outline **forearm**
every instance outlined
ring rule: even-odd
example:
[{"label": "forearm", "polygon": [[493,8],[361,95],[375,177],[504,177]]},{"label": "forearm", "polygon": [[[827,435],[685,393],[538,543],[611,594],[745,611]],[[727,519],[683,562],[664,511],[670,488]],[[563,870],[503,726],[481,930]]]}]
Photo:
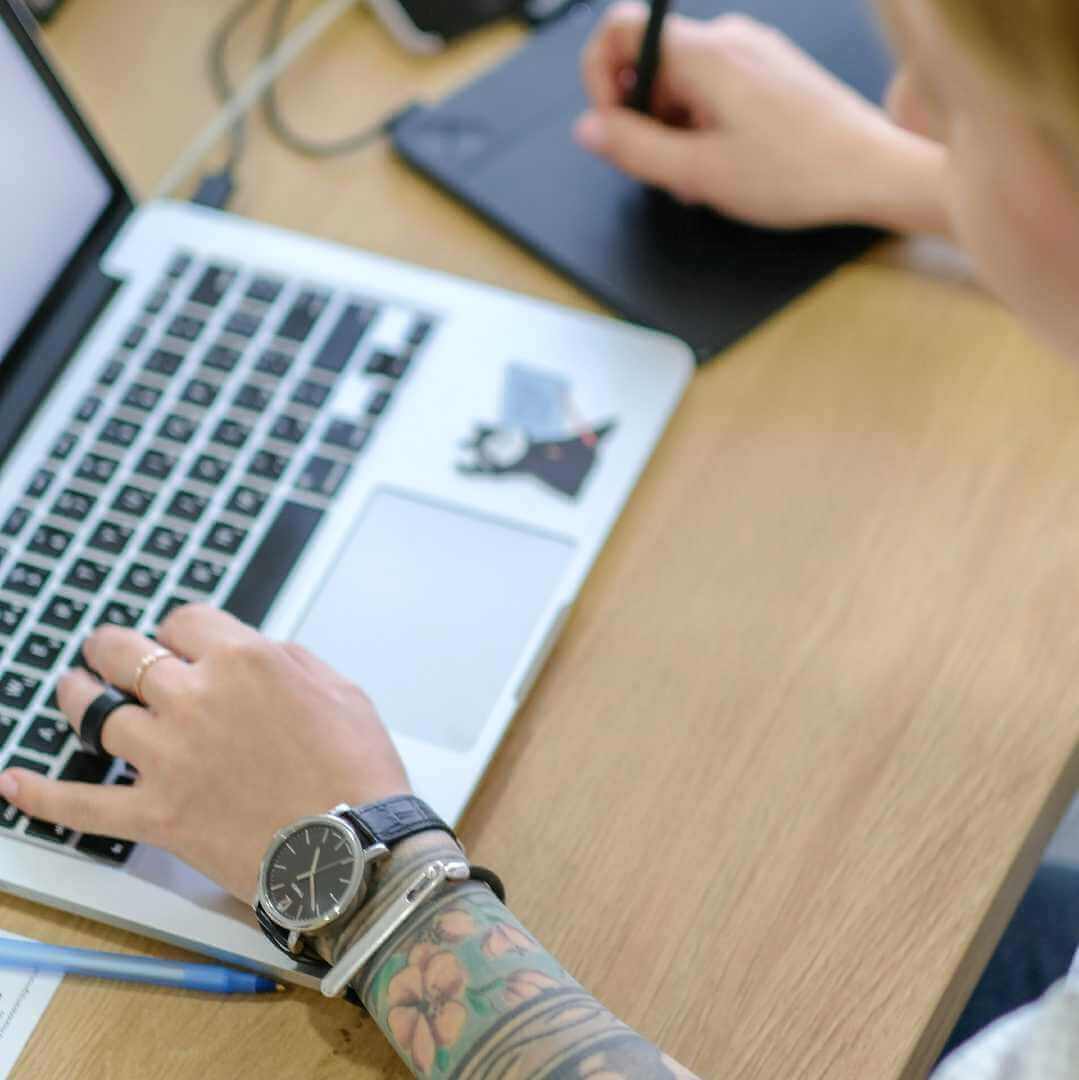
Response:
[{"label": "forearm", "polygon": [[[522,1078],[576,1078],[598,1074],[669,1080],[692,1076],[625,1025],[581,988],[483,885],[468,883],[454,887],[429,906],[383,949],[355,986],[369,1011],[414,1074],[423,1077],[473,1077],[507,1074]],[[434,858],[457,853],[443,841],[428,841],[397,853],[372,907],[377,910]]]}]

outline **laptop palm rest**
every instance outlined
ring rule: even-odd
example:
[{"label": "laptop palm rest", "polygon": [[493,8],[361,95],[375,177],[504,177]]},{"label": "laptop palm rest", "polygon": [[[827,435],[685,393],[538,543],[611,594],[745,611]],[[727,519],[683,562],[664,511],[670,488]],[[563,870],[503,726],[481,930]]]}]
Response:
[{"label": "laptop palm rest", "polygon": [[375,492],[292,637],[366,689],[384,720],[393,731],[459,754],[472,748],[559,589],[576,547],[572,541],[390,490]]}]

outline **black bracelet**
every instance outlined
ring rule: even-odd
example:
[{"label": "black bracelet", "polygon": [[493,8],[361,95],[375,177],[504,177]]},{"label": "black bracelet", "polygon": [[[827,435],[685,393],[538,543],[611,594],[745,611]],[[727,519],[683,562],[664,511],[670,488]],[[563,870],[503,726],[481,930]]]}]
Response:
[{"label": "black bracelet", "polygon": [[501,903],[506,904],[506,891],[503,883],[496,873],[487,868],[470,864],[470,879],[487,885]]}]

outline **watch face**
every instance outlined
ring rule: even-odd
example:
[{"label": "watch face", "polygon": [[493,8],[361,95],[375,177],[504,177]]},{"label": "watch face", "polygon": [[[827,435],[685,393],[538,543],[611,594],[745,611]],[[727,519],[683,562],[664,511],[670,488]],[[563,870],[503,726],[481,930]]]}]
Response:
[{"label": "watch face", "polygon": [[337,819],[327,816],[303,819],[278,835],[278,842],[268,853],[263,863],[260,885],[261,901],[279,924],[297,930],[313,929],[333,921],[356,899],[364,881],[365,858],[355,833]]}]

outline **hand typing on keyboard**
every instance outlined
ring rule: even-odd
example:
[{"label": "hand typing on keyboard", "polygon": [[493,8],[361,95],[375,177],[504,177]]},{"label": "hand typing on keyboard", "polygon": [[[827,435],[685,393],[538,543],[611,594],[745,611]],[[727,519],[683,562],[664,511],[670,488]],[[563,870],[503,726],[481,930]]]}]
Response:
[{"label": "hand typing on keyboard", "polygon": [[84,656],[100,679],[81,669],[66,674],[59,684],[59,704],[76,731],[89,704],[103,691],[103,682],[131,691],[140,661],[162,645],[176,654],[147,670],[141,689],[147,707],[126,706],[111,714],[102,736],[105,748],[138,769],[133,787],[51,780],[29,769],[11,768],[0,775],[0,795],[31,817],[87,833],[150,843],[173,852],[247,903],[254,893],[260,860],[271,833],[305,815],[321,813],[336,803],[358,804],[410,791],[404,768],[368,697],[300,646],[274,643],[228,614],[197,604],[173,610],[158,631],[156,643],[131,629],[101,626],[85,641]]}]

